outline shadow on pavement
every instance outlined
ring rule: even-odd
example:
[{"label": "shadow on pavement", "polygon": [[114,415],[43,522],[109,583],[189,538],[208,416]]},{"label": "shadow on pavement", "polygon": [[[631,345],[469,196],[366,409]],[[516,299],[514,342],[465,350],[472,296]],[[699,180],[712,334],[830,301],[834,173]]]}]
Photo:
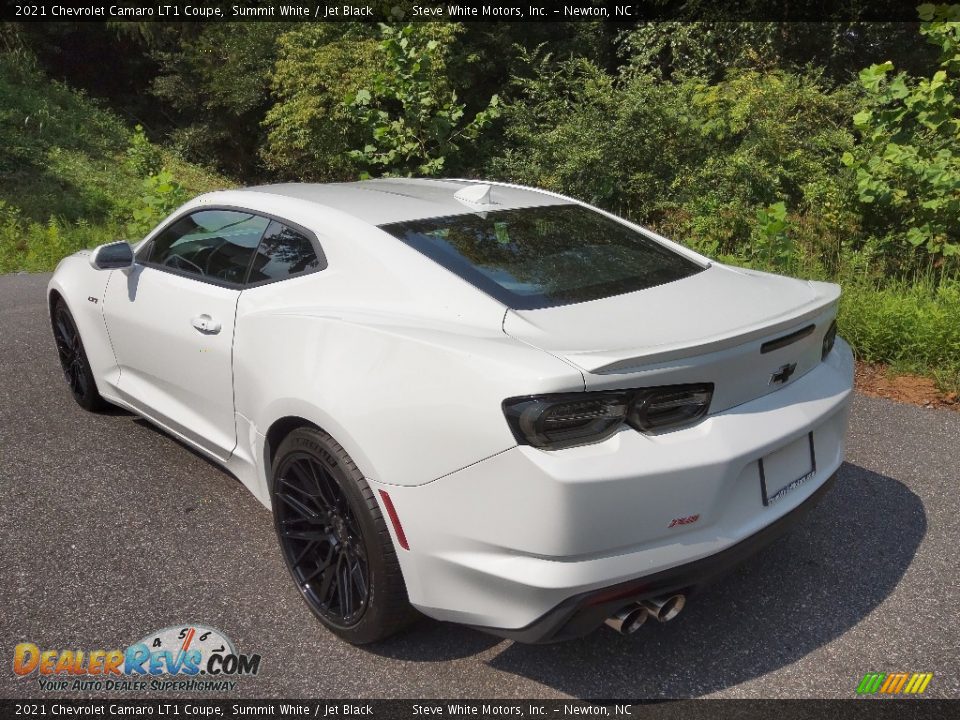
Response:
[{"label": "shadow on pavement", "polygon": [[[926,516],[921,499],[899,481],[850,464],[843,465],[836,486],[798,527],[741,566],[730,575],[693,598],[676,621],[664,624],[648,622],[632,637],[622,637],[604,628],[581,640],[541,647],[506,642],[504,650],[488,661],[491,667],[536,681],[570,695],[583,698],[694,697],[736,685],[790,664],[854,627],[893,591],[914,557],[927,530]],[[370,650],[384,656],[419,661],[439,661],[481,653],[502,641],[468,629],[425,621],[408,634]]]}]

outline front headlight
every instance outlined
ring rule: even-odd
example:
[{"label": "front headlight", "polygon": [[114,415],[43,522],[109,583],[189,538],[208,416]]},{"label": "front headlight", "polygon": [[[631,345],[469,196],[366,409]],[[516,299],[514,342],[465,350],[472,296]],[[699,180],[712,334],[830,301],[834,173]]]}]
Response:
[{"label": "front headlight", "polygon": [[558,449],[603,441],[615,433],[625,422],[643,433],[653,433],[693,424],[707,414],[712,396],[713,384],[698,384],[669,386],[620,391],[567,393],[511,398],[503,401],[503,411],[514,435],[518,442],[543,449]]}]

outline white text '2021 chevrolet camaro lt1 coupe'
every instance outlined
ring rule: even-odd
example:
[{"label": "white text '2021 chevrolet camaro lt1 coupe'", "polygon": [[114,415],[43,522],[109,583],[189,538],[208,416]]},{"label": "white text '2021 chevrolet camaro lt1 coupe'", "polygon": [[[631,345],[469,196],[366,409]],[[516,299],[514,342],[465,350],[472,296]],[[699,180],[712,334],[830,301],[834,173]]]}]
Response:
[{"label": "white text '2021 chevrolet camaro lt1 coupe'", "polygon": [[852,382],[852,354],[834,330],[839,287],[722,265],[596,208],[557,194],[492,182],[385,179],[343,184],[285,184],[209,193],[184,205],[134,247],[120,241],[63,259],[49,284],[49,308],[57,348],[71,392],[90,411],[110,402],[137,413],[229,469],[273,514],[282,554],[301,595],[323,624],[351,643],[375,642],[402,627],[419,612],[530,643],[578,637],[605,623],[629,634],[649,618],[665,621],[680,613],[686,597],[784,531],[825,493],[842,460]]}]

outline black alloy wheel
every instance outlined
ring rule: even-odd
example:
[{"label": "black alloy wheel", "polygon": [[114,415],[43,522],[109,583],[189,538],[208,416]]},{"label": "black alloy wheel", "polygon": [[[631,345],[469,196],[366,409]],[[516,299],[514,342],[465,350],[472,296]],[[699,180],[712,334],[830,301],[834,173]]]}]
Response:
[{"label": "black alloy wheel", "polygon": [[328,435],[315,428],[304,427],[293,431],[279,446],[273,463],[272,498],[276,530],[285,562],[304,600],[325,626],[344,639],[357,644],[377,641],[401,629],[413,618],[392,540],[372,492],[353,462],[341,446]]},{"label": "black alloy wheel", "polygon": [[339,484],[324,465],[308,453],[294,453],[285,458],[283,466],[278,470],[276,493],[278,530],[290,568],[309,603],[330,622],[345,627],[353,626],[361,618],[369,599],[369,569],[365,547],[355,514]]},{"label": "black alloy wheel", "polygon": [[103,408],[106,404],[99,394],[78,329],[70,312],[62,300],[57,300],[52,311],[52,323],[54,337],[62,369],[72,395],[78,404],[86,410],[93,411]]}]

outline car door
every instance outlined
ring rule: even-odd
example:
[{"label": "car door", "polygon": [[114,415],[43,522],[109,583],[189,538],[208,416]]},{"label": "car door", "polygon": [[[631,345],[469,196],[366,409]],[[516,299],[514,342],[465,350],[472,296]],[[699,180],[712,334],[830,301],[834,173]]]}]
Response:
[{"label": "car door", "polygon": [[117,392],[129,405],[220,459],[228,459],[236,444],[233,383],[232,350],[237,303],[259,241],[270,220],[252,213],[229,209],[197,210],[174,220],[137,253],[137,262],[132,270],[113,272],[104,298],[104,315],[119,369]]}]

